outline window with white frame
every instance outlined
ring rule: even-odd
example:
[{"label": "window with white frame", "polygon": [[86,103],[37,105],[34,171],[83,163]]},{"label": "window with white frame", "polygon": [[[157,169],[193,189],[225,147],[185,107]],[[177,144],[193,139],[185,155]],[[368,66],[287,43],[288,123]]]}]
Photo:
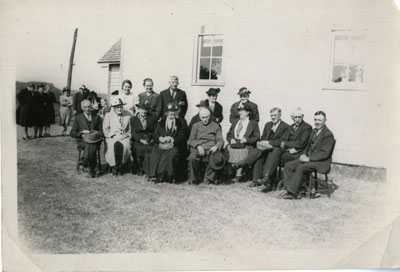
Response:
[{"label": "window with white frame", "polygon": [[335,89],[346,89],[351,90],[364,89],[366,84],[365,70],[367,69],[366,64],[366,52],[367,40],[366,30],[332,30],[331,45],[331,58],[330,63],[329,86]]},{"label": "window with white frame", "polygon": [[200,27],[199,33],[196,35],[195,46],[195,50],[193,68],[192,84],[197,85],[224,85],[225,78],[224,71],[225,65],[223,53],[224,53],[224,38],[222,33],[213,25],[204,25]]}]

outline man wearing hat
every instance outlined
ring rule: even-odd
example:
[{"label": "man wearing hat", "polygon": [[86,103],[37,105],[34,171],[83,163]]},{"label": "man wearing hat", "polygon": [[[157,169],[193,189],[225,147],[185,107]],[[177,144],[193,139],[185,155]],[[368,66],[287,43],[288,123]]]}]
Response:
[{"label": "man wearing hat", "polygon": [[122,175],[124,165],[129,161],[131,154],[131,134],[130,119],[131,113],[122,109],[124,104],[120,97],[116,96],[111,96],[110,101],[111,111],[105,115],[103,123],[103,131],[106,138],[107,147],[107,151],[105,155],[105,159],[111,168],[114,176]]},{"label": "man wearing hat", "polygon": [[242,87],[239,91],[238,94],[240,97],[240,101],[236,102],[231,106],[230,113],[230,123],[234,123],[235,121],[239,119],[239,113],[238,109],[244,105],[246,103],[250,106],[252,114],[251,113],[250,119],[254,120],[259,123],[259,113],[257,104],[253,103],[254,102],[249,101],[249,95],[251,92],[246,87]]},{"label": "man wearing hat", "polygon": [[[212,121],[218,123],[215,117],[214,117],[209,107],[209,101],[207,100],[201,100],[199,104],[196,105],[197,109],[198,107],[199,112],[203,109],[208,109],[210,110],[211,120]],[[194,124],[201,121],[199,114],[198,112],[195,116],[193,116],[189,124],[189,132],[190,132]]]},{"label": "man wearing hat", "polygon": [[131,128],[133,151],[135,157],[138,164],[139,170],[139,177],[144,173],[143,164],[146,154],[149,154],[154,143],[153,134],[157,123],[155,119],[154,115],[149,113],[150,107],[144,102],[140,102],[136,105],[137,115],[131,117]]},{"label": "man wearing hat", "polygon": [[220,125],[212,121],[210,117],[211,114],[209,109],[204,108],[200,110],[199,114],[201,121],[194,124],[189,137],[188,144],[190,147],[190,154],[188,158],[190,171],[189,184],[197,183],[201,177],[199,177],[200,164],[201,162],[208,163],[205,170],[204,183],[215,182],[216,172],[224,167],[224,158],[220,151],[224,145],[224,141],[222,135],[222,131]]},{"label": "man wearing hat", "polygon": [[100,147],[103,137],[102,122],[100,117],[96,115],[91,113],[91,104],[89,100],[83,100],[81,103],[82,113],[76,115],[71,129],[70,136],[76,138],[78,149],[83,150],[81,159],[80,163],[84,168],[89,167],[89,173],[91,177],[95,177],[96,157],[96,150]]},{"label": "man wearing hat", "polygon": [[217,123],[221,123],[223,119],[223,109],[222,105],[217,102],[217,98],[220,91],[220,89],[218,88],[211,88],[206,92],[209,98],[205,101],[208,101],[210,112],[211,110],[211,116],[215,118],[215,120]]},{"label": "man wearing hat", "polygon": [[157,119],[162,118],[163,113],[167,110],[167,107],[169,103],[174,103],[178,105],[181,109],[179,115],[179,117],[185,117],[186,111],[187,113],[188,103],[186,94],[183,90],[179,89],[178,90],[179,80],[177,76],[171,76],[169,81],[170,87],[159,94],[156,110],[156,117]]}]

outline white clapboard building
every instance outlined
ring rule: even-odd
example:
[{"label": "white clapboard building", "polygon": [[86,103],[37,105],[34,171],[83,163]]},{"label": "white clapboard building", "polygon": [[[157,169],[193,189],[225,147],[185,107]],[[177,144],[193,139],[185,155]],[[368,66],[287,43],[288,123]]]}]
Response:
[{"label": "white clapboard building", "polygon": [[98,62],[109,70],[108,91],[118,89],[123,79],[133,80],[133,92],[143,92],[142,80],[147,77],[153,78],[155,91],[159,92],[167,88],[170,75],[177,75],[180,80],[180,88],[187,92],[190,107],[186,116],[187,121],[197,112],[195,105],[206,96],[205,92],[211,87],[217,86],[222,90],[218,99],[224,108],[223,133],[229,130],[229,108],[238,99],[237,91],[244,86],[251,90],[250,100],[258,104],[261,119],[260,130],[269,119],[269,110],[273,107],[280,107],[283,112],[283,120],[290,124],[290,111],[296,107],[304,108],[306,121],[313,125],[313,113],[321,109],[327,113],[327,124],[337,139],[334,161],[338,163],[385,168],[391,161],[391,138],[395,132],[388,131],[392,117],[396,114],[395,105],[399,89],[399,69],[400,27],[399,12],[392,1],[364,0],[351,1],[343,0],[336,1],[318,0],[294,1],[290,0],[268,1],[206,1],[161,2],[159,6],[142,1],[133,15],[127,20],[126,28],[121,30],[121,37]]}]

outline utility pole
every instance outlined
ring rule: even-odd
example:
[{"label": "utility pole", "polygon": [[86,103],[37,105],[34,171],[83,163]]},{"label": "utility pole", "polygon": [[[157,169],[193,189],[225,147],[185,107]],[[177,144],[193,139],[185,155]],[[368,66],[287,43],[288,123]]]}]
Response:
[{"label": "utility pole", "polygon": [[74,34],[73,41],[70,58],[69,67],[68,75],[67,88],[70,89],[71,89],[72,74],[74,58],[75,47],[77,38],[78,28],[76,28]]}]

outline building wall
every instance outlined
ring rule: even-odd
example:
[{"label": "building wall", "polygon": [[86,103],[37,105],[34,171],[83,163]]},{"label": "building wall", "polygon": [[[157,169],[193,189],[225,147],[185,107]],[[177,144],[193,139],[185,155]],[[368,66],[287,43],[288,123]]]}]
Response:
[{"label": "building wall", "polygon": [[[269,109],[276,106],[282,108],[284,121],[291,123],[290,112],[295,107],[302,107],[305,112],[305,120],[312,124],[314,111],[323,110],[327,113],[327,124],[338,138],[333,161],[345,163],[378,167],[385,167],[389,159],[390,145],[383,144],[392,141],[392,133],[387,131],[387,124],[395,121],[399,84],[399,64],[394,61],[399,59],[399,15],[391,1],[366,0],[352,1],[300,1],[281,0],[277,1],[233,1],[228,3],[215,1],[183,2],[177,10],[172,4],[165,3],[158,8],[144,5],[137,10],[137,16],[131,19],[122,39],[122,77],[133,80],[135,93],[143,91],[142,80],[146,77],[153,77],[158,92],[168,87],[168,76],[174,74],[180,77],[180,87],[187,92],[189,101],[188,121],[196,112],[195,104],[206,97],[205,93],[209,86],[191,86],[195,37],[198,27],[203,24],[216,24],[222,29],[224,36],[224,51],[226,75],[226,82],[218,99],[224,107],[223,133],[229,130],[229,107],[239,98],[236,94],[239,88],[245,86],[252,91],[251,100],[258,104],[261,116],[260,131],[269,117]],[[331,43],[331,32],[332,28],[366,28],[368,32],[368,64],[364,75],[370,81],[365,91],[339,91],[327,89],[328,85]]]}]

